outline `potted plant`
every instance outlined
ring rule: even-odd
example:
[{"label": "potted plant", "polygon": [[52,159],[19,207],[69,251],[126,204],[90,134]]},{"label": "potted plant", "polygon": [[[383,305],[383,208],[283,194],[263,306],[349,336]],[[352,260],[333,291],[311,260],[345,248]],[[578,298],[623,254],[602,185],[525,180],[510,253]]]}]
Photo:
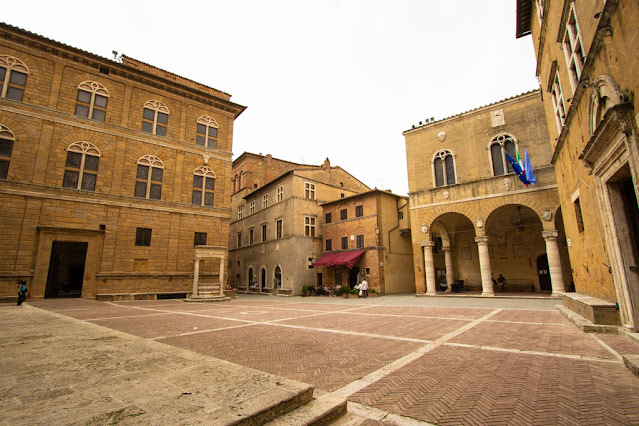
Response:
[{"label": "potted plant", "polygon": [[378,297],[379,295],[379,294],[376,289],[375,290],[374,288],[369,291],[369,297]]},{"label": "potted plant", "polygon": [[305,297],[309,295],[310,293],[310,288],[308,285],[304,285],[301,287],[301,291],[300,295],[303,297]]},{"label": "potted plant", "polygon": [[346,298],[348,298],[348,295],[350,291],[350,288],[347,286],[341,286],[339,290],[338,289],[338,294],[341,295],[342,295]]},{"label": "potted plant", "polygon": [[360,290],[354,288],[349,290],[348,298],[358,298],[359,296],[359,292]]}]

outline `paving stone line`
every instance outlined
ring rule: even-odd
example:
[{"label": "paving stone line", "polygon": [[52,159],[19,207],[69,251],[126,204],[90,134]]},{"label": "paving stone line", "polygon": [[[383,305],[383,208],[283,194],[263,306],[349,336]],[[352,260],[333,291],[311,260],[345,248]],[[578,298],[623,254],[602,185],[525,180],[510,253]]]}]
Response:
[{"label": "paving stone line", "polygon": [[395,361],[343,387],[332,392],[333,397],[346,398],[350,396],[375,382],[415,360],[419,358],[424,354],[429,352],[439,347],[449,340],[461,334],[504,310],[500,308],[494,310],[479,318],[439,338]]}]

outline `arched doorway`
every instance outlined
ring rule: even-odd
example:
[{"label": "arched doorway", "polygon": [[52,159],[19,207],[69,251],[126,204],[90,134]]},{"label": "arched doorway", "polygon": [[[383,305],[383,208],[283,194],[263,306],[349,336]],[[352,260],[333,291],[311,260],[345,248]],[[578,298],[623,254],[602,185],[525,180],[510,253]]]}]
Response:
[{"label": "arched doorway", "polygon": [[282,287],[282,278],[281,269],[279,265],[275,267],[274,280],[274,291]]},{"label": "arched doorway", "polygon": [[267,269],[263,268],[261,270],[261,291],[264,292],[266,288],[266,270]]},{"label": "arched doorway", "polygon": [[551,280],[549,272],[549,267],[547,255],[543,254],[537,258],[537,268],[540,286],[540,291],[544,292],[548,292],[552,291],[552,287]]},{"label": "arched doorway", "polygon": [[252,268],[249,268],[248,273],[248,285],[249,289],[254,283],[254,279],[253,270]]},{"label": "arched doorway", "polygon": [[[546,254],[546,243],[542,234],[543,228],[540,216],[531,208],[521,204],[508,204],[499,207],[492,211],[488,217],[485,224],[489,247],[491,269],[494,279],[503,274],[505,281],[503,291],[510,292],[532,292],[541,290],[537,262],[542,255],[546,262],[542,269],[550,282],[550,277]],[[550,285],[548,291],[553,290]]]}]

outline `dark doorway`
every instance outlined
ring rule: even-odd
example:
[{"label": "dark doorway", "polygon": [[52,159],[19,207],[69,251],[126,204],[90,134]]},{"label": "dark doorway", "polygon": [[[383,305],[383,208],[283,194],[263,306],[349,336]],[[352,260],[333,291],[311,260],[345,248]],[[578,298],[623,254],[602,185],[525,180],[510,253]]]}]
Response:
[{"label": "dark doorway", "polygon": [[252,268],[249,268],[248,275],[248,285],[249,287],[253,286],[254,283],[253,270]]},{"label": "dark doorway", "polygon": [[552,291],[552,287],[551,278],[549,272],[549,268],[547,256],[546,254],[537,257],[537,266],[540,285],[540,291],[545,291],[549,292]]},{"label": "dark doorway", "polygon": [[81,297],[86,257],[88,242],[68,242],[54,241],[52,247],[49,269],[45,294],[45,298],[60,297]]},{"label": "dark doorway", "polygon": [[265,291],[266,285],[266,271],[263,267],[261,270],[261,291]]},{"label": "dark doorway", "polygon": [[316,274],[317,278],[317,287],[319,288],[323,288],[323,277],[322,273],[318,273]]},{"label": "dark doorway", "polygon": [[350,270],[349,281],[349,285],[351,289],[355,287],[358,283],[358,275],[360,270],[361,269],[355,266]]}]

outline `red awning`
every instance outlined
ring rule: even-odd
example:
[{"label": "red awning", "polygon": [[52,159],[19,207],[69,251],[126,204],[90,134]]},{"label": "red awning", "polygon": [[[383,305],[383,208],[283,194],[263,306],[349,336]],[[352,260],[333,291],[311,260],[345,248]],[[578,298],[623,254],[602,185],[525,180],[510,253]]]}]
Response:
[{"label": "red awning", "polygon": [[350,269],[357,264],[360,257],[365,253],[364,249],[359,251],[355,251],[334,253],[330,253],[326,254],[313,264],[313,266],[323,266],[346,265]]}]

